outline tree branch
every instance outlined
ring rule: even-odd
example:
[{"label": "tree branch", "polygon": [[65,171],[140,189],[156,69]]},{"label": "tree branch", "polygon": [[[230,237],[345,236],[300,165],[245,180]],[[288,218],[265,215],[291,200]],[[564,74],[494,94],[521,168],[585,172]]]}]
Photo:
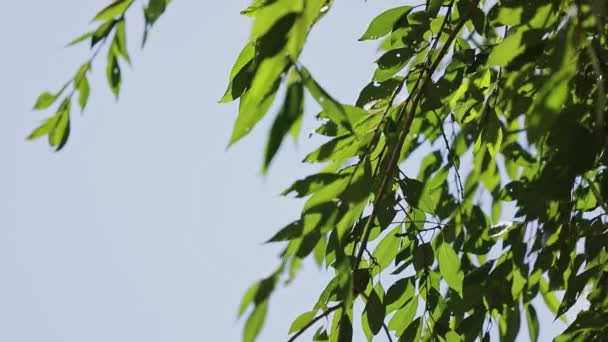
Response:
[{"label": "tree branch", "polygon": [[[357,256],[353,263],[353,271],[357,269],[368,241],[371,230],[371,226],[376,215],[378,206],[384,197],[388,182],[392,176],[394,170],[398,163],[398,159],[405,139],[409,133],[416,109],[421,97],[422,91],[431,80],[432,76],[447,53],[454,40],[466,22],[470,17],[474,8],[478,8],[479,0],[472,0],[467,11],[450,34],[446,42],[442,47],[434,62],[428,70],[419,88],[417,86],[424,73],[422,73],[411,93],[401,107],[398,118],[402,116],[408,108],[410,113],[404,119],[402,127],[396,143],[392,150],[387,168],[383,174],[372,211],[364,228],[362,236],[361,243]],[[410,103],[412,104],[407,108]]]}]

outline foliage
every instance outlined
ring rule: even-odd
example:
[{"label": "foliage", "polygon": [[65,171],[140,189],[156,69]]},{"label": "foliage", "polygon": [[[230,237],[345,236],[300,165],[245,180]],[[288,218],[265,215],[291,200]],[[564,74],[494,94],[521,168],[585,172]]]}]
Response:
[{"label": "foliage", "polygon": [[[314,326],[314,341],[351,341],[357,314],[368,340],[381,333],[389,340],[489,341],[492,326],[504,341],[513,341],[520,330],[522,316],[526,318],[531,340],[537,341],[540,327],[532,300],[540,296],[557,317],[562,317],[585,294],[589,304],[556,340],[599,341],[608,331],[608,201],[608,170],[605,78],[608,71],[607,8],[602,0],[539,0],[535,1],[433,0],[386,10],[375,17],[359,39],[381,41],[376,70],[354,105],[343,104],[328,93],[298,59],[310,30],[331,8],[332,0],[257,0],[241,13],[253,19],[251,37],[236,60],[223,101],[241,101],[230,144],[236,143],[250,132],[276,102],[283,104],[276,114],[266,146],[263,166],[266,171],[286,135],[297,136],[307,91],[321,108],[317,133],[327,140],[305,158],[304,163],[322,163],[322,171],[295,182],[284,194],[307,198],[300,216],[268,241],[286,244],[275,272],[252,285],[243,297],[238,315],[246,315],[243,340],[253,341],[262,328],[271,295],[282,277],[295,278],[303,259],[310,257],[334,275],[310,310],[297,316],[289,329],[291,342]],[[95,17],[102,25],[75,41],[90,40],[95,56],[104,42],[110,42],[107,67],[110,89],[117,95],[121,84],[119,60],[129,62],[124,35],[125,13],[134,0],[114,2]],[[47,109],[71,86],[56,112],[29,136],[35,138],[48,134],[50,144],[60,150],[67,138],[72,94],[78,91],[80,108],[84,108],[90,90],[85,76],[90,70],[90,59],[58,93],[42,93],[34,108]],[[169,1],[150,0],[145,13],[150,25],[156,21]],[[401,168],[417,152],[424,154],[417,174],[406,174]],[[357,302],[364,303],[362,313],[352,308]],[[561,301],[554,293],[565,290]]]}]

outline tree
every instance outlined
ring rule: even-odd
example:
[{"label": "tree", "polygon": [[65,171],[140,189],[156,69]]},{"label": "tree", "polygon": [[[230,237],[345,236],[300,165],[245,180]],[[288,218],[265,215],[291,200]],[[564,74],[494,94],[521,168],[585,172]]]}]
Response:
[{"label": "tree", "polygon": [[[607,7],[602,0],[545,0],[533,1],[433,0],[386,10],[374,18],[360,40],[380,40],[376,71],[354,105],[341,103],[326,91],[298,59],[310,30],[331,8],[332,0],[258,0],[241,12],[254,20],[250,40],[241,51],[230,74],[230,82],[222,101],[241,101],[230,144],[244,138],[267,113],[273,103],[279,103],[264,152],[263,171],[267,170],[287,134],[297,137],[307,92],[321,108],[316,133],[326,141],[306,157],[304,163],[323,163],[322,171],[297,181],[283,193],[307,199],[299,218],[279,230],[268,242],[285,244],[276,271],[256,282],[245,292],[238,315],[247,313],[243,341],[253,341],[263,326],[269,300],[279,280],[295,278],[302,260],[309,257],[335,275],[308,312],[300,314],[289,329],[291,342],[310,329],[316,329],[314,341],[351,341],[355,315],[361,315],[361,328],[369,340],[382,333],[387,340],[489,341],[492,328],[507,342],[515,339],[525,316],[531,340],[538,340],[539,326],[533,299],[540,297],[559,319],[584,295],[590,303],[556,340],[601,341],[608,330],[608,201],[607,139],[605,75],[608,71]],[[44,111],[56,103],[57,111],[30,134],[29,140],[47,136],[50,145],[60,150],[69,139],[71,103],[86,107],[90,89],[87,77],[100,50],[107,49],[106,73],[110,88],[117,97],[121,83],[121,63],[130,63],[124,24],[136,0],[117,0],[96,14],[99,27],[71,43],[89,42],[93,53],[68,83],[55,93],[43,92],[34,107]],[[171,1],[149,0],[144,10],[146,24],[143,41]],[[402,172],[402,164],[418,160],[414,155],[423,154],[417,175]],[[565,291],[560,300],[554,292]],[[361,302],[362,311],[353,307]]]}]

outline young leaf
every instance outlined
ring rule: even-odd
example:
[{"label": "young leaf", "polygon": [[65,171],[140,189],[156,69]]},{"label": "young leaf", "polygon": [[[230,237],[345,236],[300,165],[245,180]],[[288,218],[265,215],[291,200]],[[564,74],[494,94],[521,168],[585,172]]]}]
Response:
[{"label": "young leaf", "polygon": [[256,294],[260,285],[260,281],[256,282],[247,289],[241,300],[238,311],[238,315],[240,318],[245,311],[253,301]]},{"label": "young leaf", "polygon": [[380,14],[372,20],[365,33],[359,39],[360,41],[365,40],[371,40],[380,38],[390,33],[392,29],[395,22],[402,17],[407,14],[412,10],[412,6],[403,6],[390,9]]},{"label": "young leaf", "polygon": [[122,56],[125,61],[130,64],[131,63],[129,54],[127,49],[125,24],[125,20],[121,18],[116,25],[116,31],[112,47],[115,51],[114,54]]},{"label": "young leaf", "polygon": [[86,76],[80,80],[77,85],[77,89],[79,94],[78,98],[78,102],[81,109],[83,111],[86,106],[90,93],[90,89],[89,82]]},{"label": "young leaf", "polygon": [[69,137],[70,131],[70,113],[69,102],[65,102],[68,104],[63,107],[65,107],[56,114],[57,118],[54,126],[52,130],[48,135],[49,139],[49,144],[54,147],[56,151],[61,150],[65,145]]},{"label": "young leaf", "polygon": [[108,20],[113,19],[119,16],[122,16],[126,11],[132,4],[135,0],[117,0],[112,3],[103,9],[95,16],[94,21],[104,21]]},{"label": "young leaf", "polygon": [[94,32],[95,31],[89,31],[91,32],[87,32],[73,40],[66,45],[66,47],[73,46],[93,36]]},{"label": "young leaf", "polygon": [[42,93],[41,93],[37,99],[33,109],[37,110],[41,110],[45,109],[49,107],[56,101],[59,96],[59,94],[53,94],[47,91]]},{"label": "young leaf", "polygon": [[29,140],[34,140],[39,138],[50,133],[55,126],[55,125],[58,118],[57,114],[45,119],[45,121],[30,133],[26,139]]},{"label": "young leaf", "polygon": [[464,274],[461,268],[460,260],[457,254],[448,243],[445,242],[440,244],[437,252],[440,271],[441,276],[444,278],[449,287],[458,293],[462,299],[463,296],[462,291],[462,287],[464,276]]},{"label": "young leaf", "polygon": [[91,39],[91,47],[95,47],[94,46],[101,41],[106,39],[114,27],[117,22],[116,20],[108,20],[99,26],[93,33]]},{"label": "young leaf", "polygon": [[254,310],[248,318],[245,324],[243,332],[243,342],[253,342],[259,334],[263,326],[266,316],[267,312],[268,302],[264,301],[257,305]]},{"label": "young leaf", "polygon": [[108,59],[106,69],[106,75],[108,82],[110,88],[115,97],[117,98],[120,90],[121,80],[121,70],[116,56],[111,49],[108,53]]}]

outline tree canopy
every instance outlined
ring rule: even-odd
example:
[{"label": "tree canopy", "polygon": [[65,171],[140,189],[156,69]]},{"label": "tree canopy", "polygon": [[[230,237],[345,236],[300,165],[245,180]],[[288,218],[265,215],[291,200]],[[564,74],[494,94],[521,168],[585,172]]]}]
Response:
[{"label": "tree canopy", "polygon": [[[228,87],[220,102],[239,101],[239,111],[229,144],[243,140],[268,113],[274,117],[263,151],[263,172],[267,170],[284,140],[290,135],[298,138],[305,104],[319,107],[316,134],[325,139],[302,162],[320,164],[320,171],[294,182],[283,194],[307,199],[300,214],[267,241],[284,245],[275,271],[253,283],[244,295],[237,314],[244,316],[243,342],[254,341],[263,327],[270,299],[279,282],[295,280],[303,260],[310,258],[334,277],[307,311],[294,318],[287,339],[293,341],[311,329],[314,341],[352,341],[353,329],[361,329],[368,340],[411,341],[489,341],[492,331],[504,341],[515,341],[525,318],[530,339],[536,342],[541,328],[533,300],[539,296],[559,320],[580,299],[586,297],[590,307],[580,312],[556,341],[601,341],[608,332],[608,185],[606,76],[608,72],[608,5],[602,0],[429,0],[388,9],[363,26],[360,40],[378,40],[376,70],[354,104],[342,103],[320,84],[299,59],[310,31],[331,9],[333,0],[257,0],[240,13],[252,21],[251,34],[230,72]],[[138,0],[115,0],[93,18],[98,27],[69,44],[90,44],[92,54],[58,91],[41,93],[33,108],[54,111],[27,139],[47,137],[50,145],[59,151],[68,141],[73,102],[82,110],[89,99],[91,65],[103,49],[107,54],[106,71],[109,88],[118,97],[122,81],[121,66],[130,63],[124,24]],[[144,7],[145,27],[141,45],[171,0],[147,0]],[[420,160],[417,173],[405,173],[403,164]],[[308,93],[317,104],[304,101]]]}]

